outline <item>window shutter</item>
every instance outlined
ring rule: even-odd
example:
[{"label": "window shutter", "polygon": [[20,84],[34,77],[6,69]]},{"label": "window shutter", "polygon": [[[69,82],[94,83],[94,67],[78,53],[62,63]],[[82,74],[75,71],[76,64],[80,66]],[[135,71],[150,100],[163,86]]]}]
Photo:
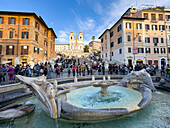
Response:
[{"label": "window shutter", "polygon": [[0,54],[2,54],[2,45],[0,45]]},{"label": "window shutter", "polygon": [[4,17],[2,17],[2,24],[4,24]]},{"label": "window shutter", "polygon": [[165,25],[163,25],[163,30],[165,30]]},{"label": "window shutter", "polygon": [[127,29],[127,24],[129,23],[126,23],[126,27]]},{"label": "window shutter", "polygon": [[29,37],[29,32],[27,32],[27,40]]},{"label": "window shutter", "polygon": [[[16,24],[16,18],[14,18],[14,24]],[[18,24],[19,24],[19,21],[18,21]],[[19,20],[19,19],[18,19]]]},{"label": "window shutter", "polygon": [[23,18],[23,25],[25,25],[25,18]]},{"label": "window shutter", "polygon": [[0,37],[1,39],[3,35],[3,31],[0,31]]},{"label": "window shutter", "polygon": [[30,25],[30,18],[28,18],[28,25]]},{"label": "window shutter", "polygon": [[39,30],[40,26],[38,23],[38,28]]},{"label": "window shutter", "polygon": [[142,29],[142,24],[140,24],[140,29]]},{"label": "window shutter", "polygon": [[24,39],[24,32],[22,32],[22,39]]},{"label": "window shutter", "polygon": [[11,19],[12,18],[8,17],[8,24],[11,24]]},{"label": "window shutter", "polygon": [[35,23],[35,27],[37,27],[36,24],[36,20]]},{"label": "window shutter", "polygon": [[155,25],[155,30],[157,30],[157,25]]},{"label": "window shutter", "polygon": [[131,30],[131,23],[129,23],[129,26]]},{"label": "window shutter", "polygon": [[12,55],[14,55],[14,50],[15,48],[13,44]]},{"label": "window shutter", "polygon": [[23,46],[21,46],[21,55],[23,55]]},{"label": "window shutter", "polygon": [[27,56],[29,53],[29,46],[27,46]]},{"label": "window shutter", "polygon": [[9,46],[7,44],[6,49],[6,55],[9,55]]},{"label": "window shutter", "polygon": [[37,48],[37,52],[39,55],[39,48]]}]

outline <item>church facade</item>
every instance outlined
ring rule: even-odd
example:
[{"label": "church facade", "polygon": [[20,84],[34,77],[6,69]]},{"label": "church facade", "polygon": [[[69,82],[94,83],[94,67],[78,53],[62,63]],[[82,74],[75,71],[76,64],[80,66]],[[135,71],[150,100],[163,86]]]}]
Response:
[{"label": "church facade", "polygon": [[69,36],[69,44],[57,44],[55,45],[55,49],[56,53],[58,53],[63,54],[67,56],[71,57],[75,56],[73,57],[82,57],[84,56],[83,41],[83,34],[81,31],[77,37],[77,33],[75,36],[73,32],[71,32]]}]

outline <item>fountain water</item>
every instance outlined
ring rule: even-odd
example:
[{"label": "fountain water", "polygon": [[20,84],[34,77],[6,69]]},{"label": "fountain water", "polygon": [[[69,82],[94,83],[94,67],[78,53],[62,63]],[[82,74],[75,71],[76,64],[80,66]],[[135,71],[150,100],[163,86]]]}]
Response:
[{"label": "fountain water", "polygon": [[[103,81],[92,83],[93,86],[85,87],[83,85],[81,86],[85,88],[74,88],[67,86],[67,88],[62,88],[65,90],[58,90],[57,85],[53,85],[46,81],[45,77],[34,78],[30,78],[21,76],[17,76],[19,80],[26,84],[27,86],[31,87],[34,92],[39,100],[41,104],[44,111],[53,118],[60,118],[68,120],[79,121],[95,121],[108,119],[122,116],[141,109],[148,105],[151,99],[152,94],[151,89],[155,89],[149,74],[143,70],[139,72],[133,72],[129,74],[122,79],[118,84],[112,81],[106,81],[106,77],[103,77]],[[133,89],[128,89],[125,83],[127,80],[130,81],[130,84],[137,84],[137,88]],[[115,86],[111,86],[116,84],[121,87]],[[75,101],[81,104],[75,104],[74,100]],[[141,80],[143,84],[142,84],[137,80]],[[99,86],[101,88],[95,88]],[[94,81],[93,75],[92,78]],[[132,81],[137,81],[135,82]],[[109,92],[108,90],[109,87]]]}]

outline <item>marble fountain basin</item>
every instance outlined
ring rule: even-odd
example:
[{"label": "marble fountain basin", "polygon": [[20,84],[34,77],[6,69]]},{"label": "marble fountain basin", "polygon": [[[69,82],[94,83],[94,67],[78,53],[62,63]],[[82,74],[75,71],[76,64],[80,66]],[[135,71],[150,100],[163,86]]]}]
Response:
[{"label": "marble fountain basin", "polygon": [[[101,93],[102,89],[103,88],[97,87],[97,83],[93,83],[86,87],[82,84],[82,89],[81,87],[77,88],[72,88],[68,86],[62,88],[63,90],[59,89],[59,87],[55,81],[51,84],[52,83],[47,82],[44,76],[36,78],[30,78],[18,75],[17,78],[23,83],[30,87],[40,102],[43,110],[52,118],[57,119],[57,118],[62,119],[74,121],[95,121],[106,120],[115,118],[123,116],[144,108],[150,103],[152,95],[152,90],[155,90],[150,75],[145,71],[143,70],[139,72],[133,72],[126,76],[118,83],[110,81],[104,81],[110,85],[107,88],[107,93]],[[102,84],[103,87],[107,84],[100,82],[98,84]],[[127,85],[127,81],[129,81],[128,83]]]}]

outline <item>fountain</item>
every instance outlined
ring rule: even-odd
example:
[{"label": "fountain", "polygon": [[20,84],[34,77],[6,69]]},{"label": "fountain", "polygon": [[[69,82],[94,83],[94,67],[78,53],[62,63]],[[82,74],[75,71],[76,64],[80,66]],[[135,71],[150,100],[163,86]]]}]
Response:
[{"label": "fountain", "polygon": [[[150,75],[144,70],[133,72],[126,76],[118,83],[111,81],[106,81],[105,77],[102,79],[105,81],[92,82],[92,87],[90,83],[88,87],[81,86],[81,87],[75,88],[67,86],[58,86],[55,80],[53,85],[49,82],[47,82],[45,76],[43,76],[36,78],[31,78],[18,75],[16,77],[23,83],[30,87],[38,99],[41,105],[43,110],[50,116],[55,119],[57,118],[74,121],[97,121],[102,120],[111,119],[129,114],[138,110],[142,109],[147,106],[150,102],[152,94],[152,90],[155,91]],[[132,85],[130,90],[128,85]],[[98,88],[95,87],[102,87]]]}]

